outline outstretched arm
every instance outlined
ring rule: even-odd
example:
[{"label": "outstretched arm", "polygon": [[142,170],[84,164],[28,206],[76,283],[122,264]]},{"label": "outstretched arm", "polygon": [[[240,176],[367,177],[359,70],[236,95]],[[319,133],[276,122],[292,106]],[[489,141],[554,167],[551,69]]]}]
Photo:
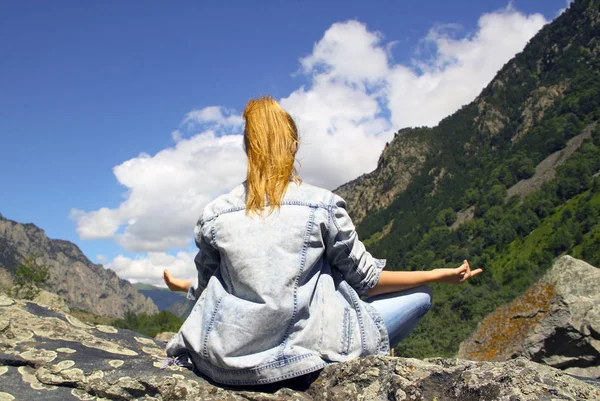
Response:
[{"label": "outstretched arm", "polygon": [[459,284],[476,275],[482,272],[482,269],[471,270],[467,260],[464,260],[463,264],[457,268],[446,268],[436,269],[429,271],[382,271],[378,282],[374,287],[369,289],[368,296],[371,296],[400,291],[425,284],[437,282],[440,283]]},{"label": "outstretched arm", "polygon": [[188,279],[184,279],[178,278],[173,277],[168,270],[164,269],[163,278],[168,287],[172,291],[176,291],[187,292],[193,280]]}]

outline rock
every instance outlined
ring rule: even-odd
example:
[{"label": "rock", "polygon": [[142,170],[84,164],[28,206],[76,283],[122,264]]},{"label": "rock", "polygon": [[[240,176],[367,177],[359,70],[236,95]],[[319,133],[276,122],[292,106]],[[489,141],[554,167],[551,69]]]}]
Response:
[{"label": "rock", "polygon": [[561,369],[575,375],[596,378],[600,377],[600,270],[583,261],[567,256],[558,259],[547,273],[523,295],[509,304],[499,308],[483,320],[471,337],[461,344],[458,357],[481,361],[502,361],[520,356]]},{"label": "rock", "polygon": [[429,129],[423,128],[404,128],[396,133],[393,140],[385,147],[378,161],[376,169],[353,180],[332,191],[346,200],[348,212],[355,224],[359,224],[369,213],[388,207],[396,197],[406,189],[430,156],[432,144],[428,136],[422,133]]},{"label": "rock", "polygon": [[162,332],[155,335],[154,339],[160,342],[162,342],[167,343],[173,336],[177,334],[178,333],[172,332]]},{"label": "rock", "polygon": [[597,381],[585,382],[553,368],[535,363],[522,358],[505,362],[477,362],[452,359],[434,359],[422,360],[374,356],[327,366],[315,380],[306,382],[303,386],[284,384],[257,387],[235,388],[218,386],[182,367],[175,366],[159,369],[165,358],[162,343],[127,330],[86,324],[64,313],[55,311],[29,301],[15,300],[0,294],[0,400],[20,399],[59,400],[259,400],[295,400],[299,401],[320,400],[503,400],[600,399],[600,387]]},{"label": "rock", "polygon": [[0,268],[0,293],[8,293],[14,285],[14,281],[12,276],[7,270]]},{"label": "rock", "polygon": [[45,290],[41,290],[37,296],[32,301],[36,303],[47,307],[53,310],[62,312],[69,313],[70,311],[64,299],[56,294],[49,292]]}]

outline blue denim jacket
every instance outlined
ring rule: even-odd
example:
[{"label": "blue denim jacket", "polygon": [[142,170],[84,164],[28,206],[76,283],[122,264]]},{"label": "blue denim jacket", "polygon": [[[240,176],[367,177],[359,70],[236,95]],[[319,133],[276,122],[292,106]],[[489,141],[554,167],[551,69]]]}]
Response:
[{"label": "blue denim jacket", "polygon": [[167,345],[168,356],[188,355],[197,369],[217,382],[228,384],[263,384],[291,378],[315,371],[331,363],[368,355],[389,353],[389,342],[385,326],[377,311],[361,299],[377,282],[386,261],[373,258],[358,238],[342,199],[329,191],[306,184],[290,182],[280,208],[263,218],[247,216],[245,212],[245,188],[243,184],[207,205],[196,227],[196,242],[200,250],[195,260],[198,273],[188,295],[197,302],[178,333]]}]

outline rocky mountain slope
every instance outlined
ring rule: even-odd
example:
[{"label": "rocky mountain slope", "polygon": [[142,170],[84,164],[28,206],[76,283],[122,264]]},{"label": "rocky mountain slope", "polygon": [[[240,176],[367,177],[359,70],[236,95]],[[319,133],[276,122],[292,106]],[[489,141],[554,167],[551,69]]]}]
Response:
[{"label": "rocky mountain slope", "polygon": [[600,265],[600,131],[600,0],[576,0],[551,23],[542,28],[520,53],[508,61],[476,99],[432,128],[408,128],[400,130],[383,152],[376,170],[338,188],[336,192],[346,199],[360,236],[374,256],[387,259],[387,268],[393,270],[415,270],[457,266],[466,258],[474,266],[484,267],[484,273],[462,287],[434,285],[434,306],[411,336],[396,349],[404,356],[448,356],[456,354],[458,343],[469,335],[483,317],[521,294],[550,268],[555,258],[568,253],[595,265]]},{"label": "rocky mountain slope", "polygon": [[16,300],[0,295],[0,400],[30,399],[57,400],[199,400],[369,400],[543,400],[558,399],[565,400],[600,399],[600,386],[598,382],[580,380],[553,368],[534,363],[523,358],[504,362],[475,362],[453,359],[434,359],[424,360],[388,357],[368,357],[326,367],[320,374],[304,382],[274,386],[235,388],[214,385],[209,381],[180,366],[171,366],[161,370],[165,357],[162,343],[126,330],[100,325],[94,326],[83,323],[65,313],[54,311],[34,303]]},{"label": "rocky mountain slope", "polygon": [[32,224],[23,224],[7,219],[0,215],[0,268],[13,274],[17,265],[22,262],[28,257],[34,255],[39,256],[38,262],[50,266],[50,278],[46,289],[59,295],[64,298],[70,308],[87,311],[97,315],[113,317],[122,317],[129,309],[138,313],[155,314],[158,310],[156,305],[149,299],[138,293],[128,281],[119,278],[116,273],[88,260],[76,245],[67,241],[47,238],[43,230]]},{"label": "rocky mountain slope", "polygon": [[501,307],[485,318],[472,336],[461,344],[458,357],[483,361],[503,361],[521,356],[531,360],[555,367],[576,375],[596,378],[600,378],[600,291],[600,269],[568,256],[564,256],[555,262],[552,268],[534,285],[527,290],[525,294],[507,305]]},{"label": "rocky mountain slope", "polygon": [[[467,166],[459,159],[479,157],[490,151],[500,156],[504,148],[512,148],[529,134],[539,135],[535,130],[543,120],[554,114],[554,108],[569,94],[582,89],[573,87],[573,68],[567,64],[578,64],[579,68],[593,69],[598,62],[597,58],[600,47],[598,36],[600,26],[597,0],[579,0],[553,22],[543,28],[517,56],[506,64],[476,99],[432,128],[404,128],[397,132],[392,142],[386,145],[375,170],[339,187],[334,191],[347,200],[349,212],[356,223],[360,223],[367,214],[389,207],[394,199],[421,175],[429,189],[429,193],[435,195],[438,184],[456,174],[456,170]],[[560,150],[564,141],[553,132],[545,139]],[[584,99],[591,112],[597,105],[594,99]],[[562,107],[564,114],[572,110]],[[554,167],[561,165],[559,160]]]},{"label": "rocky mountain slope", "polygon": [[337,188],[334,192],[341,196],[347,203],[347,209],[356,224],[361,222],[367,214],[388,206],[399,193],[403,192],[411,181],[414,174],[421,169],[431,150],[430,138],[427,134],[431,129],[424,128],[420,129],[404,129],[397,132],[392,142],[387,144],[378,161],[377,168],[372,172],[361,176],[356,179]]}]

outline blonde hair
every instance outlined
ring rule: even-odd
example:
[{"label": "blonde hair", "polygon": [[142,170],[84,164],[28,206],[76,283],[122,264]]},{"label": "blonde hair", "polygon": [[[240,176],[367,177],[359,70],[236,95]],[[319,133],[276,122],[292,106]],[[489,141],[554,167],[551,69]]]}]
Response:
[{"label": "blonde hair", "polygon": [[269,213],[279,208],[290,180],[300,182],[294,165],[298,142],[298,133],[296,125],[290,115],[269,95],[258,99],[253,99],[248,102],[243,114],[245,122],[244,137],[244,149],[248,158],[248,163],[246,185],[246,214],[250,216],[253,213],[261,215],[264,207],[269,206]]}]

